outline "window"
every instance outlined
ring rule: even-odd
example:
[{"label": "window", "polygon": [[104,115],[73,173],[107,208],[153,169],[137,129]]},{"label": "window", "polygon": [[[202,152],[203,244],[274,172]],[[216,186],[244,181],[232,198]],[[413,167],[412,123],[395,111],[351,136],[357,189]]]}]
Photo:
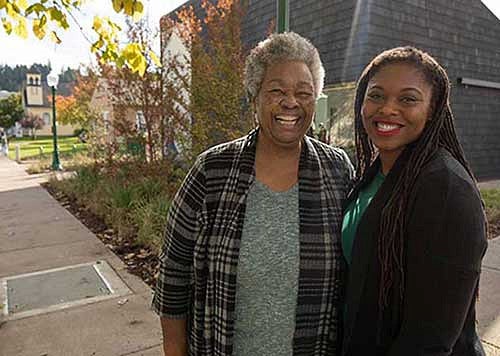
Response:
[{"label": "window", "polygon": [[146,130],[146,124],[144,115],[142,111],[137,111],[136,114],[136,129],[141,132],[145,132]]},{"label": "window", "polygon": [[104,130],[106,133],[109,129],[110,124],[109,119],[109,112],[107,111],[103,111],[102,114],[104,125]]},{"label": "window", "polygon": [[49,126],[51,122],[50,118],[50,114],[46,112],[44,114],[43,112],[43,117],[44,125]]}]

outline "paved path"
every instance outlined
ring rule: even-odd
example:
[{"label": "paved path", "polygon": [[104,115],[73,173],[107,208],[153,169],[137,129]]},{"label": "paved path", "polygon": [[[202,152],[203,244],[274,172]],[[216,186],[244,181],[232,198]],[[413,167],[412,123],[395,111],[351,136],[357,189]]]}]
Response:
[{"label": "paved path", "polygon": [[0,156],[0,279],[21,274],[103,260],[110,265],[130,290],[129,295],[14,320],[0,316],[0,356],[126,356],[152,356],[161,355],[161,332],[158,319],[149,309],[151,289],[137,277],[128,273],[123,262],[112,253],[84,226],[38,185],[44,178],[27,175],[22,167]]},{"label": "paved path", "polygon": [[486,181],[482,181],[478,184],[481,189],[500,189],[500,180],[490,180]]},{"label": "paved path", "polygon": [[[122,297],[25,318],[0,322],[0,356],[116,356],[152,356],[161,355],[161,334],[158,319],[148,308],[151,294],[151,289],[138,278],[126,272],[125,265],[73,216],[58,204],[39,184],[45,177],[27,175],[22,167],[0,156],[0,278],[99,260],[107,261],[131,290],[130,296]],[[491,241],[484,261],[478,310],[479,329],[489,356],[500,356],[500,237]]]}]

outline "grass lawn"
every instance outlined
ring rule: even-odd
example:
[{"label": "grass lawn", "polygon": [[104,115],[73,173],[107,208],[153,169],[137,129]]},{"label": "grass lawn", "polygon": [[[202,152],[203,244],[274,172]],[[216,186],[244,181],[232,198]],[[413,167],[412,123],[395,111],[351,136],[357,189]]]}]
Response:
[{"label": "grass lawn", "polygon": [[486,206],[486,209],[489,214],[491,218],[498,219],[500,220],[500,189],[482,189],[481,192],[483,198]]},{"label": "grass lawn", "polygon": [[[9,158],[15,159],[15,153],[16,145],[20,144],[21,160],[46,158],[51,156],[53,151],[53,143],[52,136],[41,136],[34,140],[30,137],[16,138],[12,138],[9,142]],[[72,155],[70,154],[81,152],[86,150],[86,144],[81,142],[77,137],[58,136],[58,144],[60,155]],[[40,156],[40,147],[43,147],[43,157]],[[73,150],[73,144],[75,147],[75,153]]]}]

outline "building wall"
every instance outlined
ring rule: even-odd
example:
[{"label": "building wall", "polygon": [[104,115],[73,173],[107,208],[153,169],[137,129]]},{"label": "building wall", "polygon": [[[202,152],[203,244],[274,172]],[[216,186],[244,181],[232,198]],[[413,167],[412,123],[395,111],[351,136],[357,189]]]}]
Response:
[{"label": "building wall", "polygon": [[[364,68],[375,55],[386,49],[402,45],[414,45],[431,53],[447,69],[452,85],[451,103],[455,114],[458,135],[475,174],[483,179],[500,177],[500,90],[476,87],[467,87],[458,83],[458,78],[464,77],[500,83],[500,22],[480,0],[456,0],[450,1],[430,0],[290,0],[290,29],[310,39],[318,48],[326,70],[325,90],[344,84],[355,82]],[[268,34],[275,24],[276,0],[246,0],[248,7],[242,25],[242,39],[246,48],[250,49]],[[190,0],[199,14],[199,1]],[[329,109],[338,110],[332,105],[339,105],[334,98]],[[347,120],[343,114],[342,120]]]},{"label": "building wall", "polygon": [[[42,136],[48,136],[52,135],[52,108],[42,107],[29,107],[25,109],[27,113],[31,113],[38,116],[42,118],[48,114],[50,119],[48,123],[45,123],[44,127],[37,131],[37,135]],[[74,134],[75,127],[68,125],[62,125],[57,122],[57,132],[58,136],[70,136]]]},{"label": "building wall", "polygon": [[[310,39],[318,48],[326,70],[326,89],[335,87],[342,83],[356,82],[363,69],[375,55],[386,49],[403,45],[413,45],[428,51],[446,68],[452,84],[451,104],[455,114],[458,135],[475,174],[482,179],[500,177],[500,90],[460,85],[457,78],[465,77],[500,83],[500,20],[485,7],[480,0],[455,0],[451,1],[429,0],[335,0],[328,1],[309,0],[290,0],[290,29]],[[267,36],[265,31],[276,13],[276,0],[250,0],[248,14],[244,21],[243,39],[250,47]],[[338,109],[335,99],[330,101],[333,111]],[[345,124],[345,114],[341,118]],[[339,92],[331,91],[332,96]]]},{"label": "building wall", "polygon": [[500,83],[500,20],[479,0],[456,0],[447,2],[435,0],[373,0],[369,25],[369,40],[363,58],[366,62],[383,49],[401,45],[414,45],[431,53],[446,69],[452,84],[451,103],[455,116],[457,131],[467,157],[476,175],[483,179],[500,177],[500,121],[498,116],[500,112],[500,89],[494,89],[460,85],[458,79],[462,77],[477,79]]},{"label": "building wall", "polygon": [[43,92],[43,88],[40,74],[29,73],[27,74],[26,89],[26,97],[28,105],[44,105]]}]

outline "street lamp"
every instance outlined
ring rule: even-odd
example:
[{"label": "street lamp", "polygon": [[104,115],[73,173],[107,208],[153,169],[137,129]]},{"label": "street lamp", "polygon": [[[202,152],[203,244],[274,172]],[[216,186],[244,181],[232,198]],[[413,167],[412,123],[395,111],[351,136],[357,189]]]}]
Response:
[{"label": "street lamp", "polygon": [[277,20],[276,27],[277,33],[289,32],[289,0],[277,0]]},{"label": "street lamp", "polygon": [[60,163],[59,157],[59,153],[57,139],[56,113],[55,99],[55,95],[56,89],[58,82],[58,75],[52,71],[47,77],[47,81],[48,85],[52,88],[52,108],[53,112],[52,119],[53,148],[53,153],[52,170],[62,170],[62,167]]}]

